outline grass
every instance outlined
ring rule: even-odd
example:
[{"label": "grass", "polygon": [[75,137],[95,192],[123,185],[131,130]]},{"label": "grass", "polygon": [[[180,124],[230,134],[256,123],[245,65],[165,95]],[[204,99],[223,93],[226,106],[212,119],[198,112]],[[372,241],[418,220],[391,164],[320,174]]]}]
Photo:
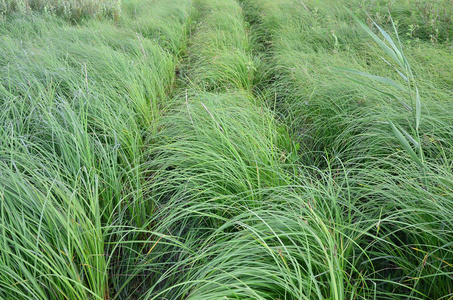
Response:
[{"label": "grass", "polygon": [[75,21],[79,21],[84,18],[96,17],[97,18],[111,18],[118,20],[121,15],[121,0],[67,0],[63,1],[53,0],[0,0],[0,16],[8,15],[14,13],[29,13],[38,11],[50,15],[57,15],[63,17],[68,20]]},{"label": "grass", "polygon": [[[371,255],[361,265],[360,274],[366,274],[362,286],[368,286],[368,297],[438,299],[451,294],[449,278],[451,271],[447,257],[451,257],[450,242],[443,236],[449,210],[445,205],[452,196],[442,187],[449,163],[451,123],[444,118],[440,108],[450,109],[450,93],[438,76],[429,76],[431,68],[417,61],[420,52],[429,48],[436,53],[444,53],[450,46],[437,44],[433,47],[433,41],[421,38],[415,42],[413,38],[401,36],[405,55],[417,82],[408,86],[415,91],[418,86],[421,100],[416,110],[414,99],[413,112],[422,111],[416,119],[395,99],[350,81],[341,74],[332,71],[334,67],[354,69],[402,82],[401,77],[379,57],[383,56],[389,62],[391,58],[364,44],[368,39],[361,28],[348,15],[346,9],[342,13],[313,1],[307,1],[297,4],[282,1],[277,4],[264,1],[252,1],[247,3],[253,9],[260,9],[262,14],[255,13],[256,22],[270,28],[268,34],[274,37],[269,55],[274,63],[274,86],[268,90],[270,101],[275,101],[272,94],[281,95],[278,109],[286,118],[301,145],[303,163],[325,169],[331,159],[334,168],[346,168],[349,174],[348,187],[351,196],[357,199],[358,210],[367,212],[367,220],[377,219],[378,230],[369,237],[374,241],[371,247],[366,246],[368,239],[358,243],[359,248]],[[420,175],[420,168],[401,143],[402,137],[396,137],[388,123],[389,119],[408,131],[418,126],[422,142],[418,154],[426,160],[430,174]],[[406,94],[381,84],[365,83],[405,101],[410,101]],[[436,200],[442,203],[438,211],[428,209]],[[285,22],[289,10],[300,12]],[[436,259],[428,260],[431,253],[443,253]],[[435,271],[426,265],[440,264]],[[392,24],[383,22],[382,26],[390,28]],[[440,287],[435,290],[429,287],[434,285]],[[366,288],[360,293],[366,296]],[[385,222],[375,218],[389,219]],[[431,183],[421,184],[431,179]],[[379,236],[384,232],[384,240]]]},{"label": "grass", "polygon": [[[127,18],[121,28],[108,21],[88,21],[75,27],[56,17],[36,15],[6,16],[1,25],[3,40],[1,47],[2,57],[0,65],[4,76],[1,83],[1,178],[2,216],[1,277],[1,297],[7,299],[106,299],[114,296],[131,294],[137,287],[136,281],[142,269],[136,258],[149,250],[147,245],[153,243],[147,216],[153,212],[154,206],[146,198],[149,192],[146,182],[148,172],[144,164],[146,157],[144,153],[146,136],[157,132],[156,121],[168,105],[165,101],[175,85],[175,71],[179,57],[160,46],[157,40],[137,34]],[[188,21],[190,5],[186,5],[186,18],[174,19],[182,29]],[[178,46],[176,39],[184,40],[185,31],[180,31],[182,35],[169,37],[168,41]],[[151,18],[148,27],[156,23]],[[140,15],[142,23],[145,17]]]},{"label": "grass", "polygon": [[[131,0],[121,2],[119,17],[87,13],[74,18],[59,12],[52,14],[35,7],[4,13],[0,22],[0,70],[0,192],[0,299],[449,299],[453,294],[452,154],[451,87],[451,35],[449,1],[376,1],[258,0]],[[365,24],[361,27],[352,14]]]},{"label": "grass", "polygon": [[189,48],[189,63],[191,66],[188,76],[193,83],[209,90],[224,90],[229,88],[238,89],[251,90],[259,79],[260,61],[254,58],[252,54],[252,40],[245,23],[241,6],[235,1],[198,1],[197,10],[200,15],[196,32],[195,32]]}]

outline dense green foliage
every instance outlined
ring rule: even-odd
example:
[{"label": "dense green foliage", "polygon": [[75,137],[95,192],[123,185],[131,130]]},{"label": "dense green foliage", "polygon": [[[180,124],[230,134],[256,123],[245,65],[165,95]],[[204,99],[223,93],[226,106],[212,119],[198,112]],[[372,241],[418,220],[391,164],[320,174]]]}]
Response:
[{"label": "dense green foliage", "polygon": [[[148,11],[137,9],[138,3],[128,3],[124,8],[124,25],[116,26],[109,21],[88,21],[76,28],[53,16],[28,15],[7,17],[1,24],[0,65],[2,76],[0,86],[1,111],[0,122],[0,191],[1,197],[0,298],[9,299],[27,298],[32,299],[66,298],[73,299],[105,299],[109,292],[130,294],[133,290],[128,273],[132,277],[141,272],[142,266],[135,261],[147,253],[152,244],[148,215],[152,215],[154,208],[147,185],[149,174],[145,165],[146,138],[157,130],[157,121],[167,105],[175,83],[175,69],[179,58],[162,45],[179,45],[187,26],[191,7],[190,1],[175,1],[174,6],[150,2]],[[174,14],[164,32],[156,17]],[[135,21],[147,26],[147,32],[139,33],[135,31]]]},{"label": "dense green foliage", "polygon": [[453,111],[452,0],[363,1],[305,0],[147,0],[100,1],[0,1],[0,198],[0,299],[418,299],[451,299],[453,293],[453,121],[449,113]]},{"label": "dense green foliage", "polygon": [[42,12],[48,15],[58,15],[68,20],[77,21],[82,18],[91,17],[101,18],[106,17],[114,18],[115,20],[119,19],[121,12],[121,0],[66,0],[62,1],[58,0],[0,0],[0,16],[8,15],[14,13],[29,14],[33,12]]}]

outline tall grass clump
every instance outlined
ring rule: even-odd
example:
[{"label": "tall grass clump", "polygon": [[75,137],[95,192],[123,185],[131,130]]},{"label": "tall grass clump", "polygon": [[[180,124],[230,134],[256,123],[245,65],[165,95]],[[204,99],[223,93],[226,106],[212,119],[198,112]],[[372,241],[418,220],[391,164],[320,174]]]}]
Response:
[{"label": "tall grass clump", "polygon": [[[243,1],[246,8],[254,13],[250,16],[254,22],[268,29],[269,48],[267,52],[267,71],[269,84],[263,88],[268,102],[276,108],[277,112],[290,126],[295,137],[301,140],[301,153],[306,160],[323,162],[322,156],[324,151],[323,146],[324,141],[330,136],[338,136],[338,129],[342,128],[340,124],[326,128],[329,124],[316,117],[312,118],[314,122],[320,121],[320,126],[316,126],[316,132],[307,129],[312,115],[316,115],[320,109],[325,109],[324,113],[329,113],[333,116],[340,116],[335,108],[345,106],[345,101],[337,101],[329,105],[325,105],[321,108],[317,106],[318,101],[310,101],[312,99],[342,96],[347,90],[344,82],[332,81],[332,87],[321,87],[314,89],[316,85],[328,85],[323,78],[325,73],[329,74],[328,66],[334,59],[329,53],[339,50],[340,40],[336,42],[332,33],[328,32],[329,28],[336,31],[349,29],[349,24],[331,24],[327,27],[323,20],[327,21],[333,17],[323,18],[309,8],[306,1],[299,2],[287,1],[253,1]],[[333,92],[333,85],[337,86],[338,92]],[[325,102],[319,101],[320,105]]]},{"label": "tall grass clump", "polygon": [[[380,58],[378,54],[364,43],[367,38],[366,34],[355,22],[344,8],[318,4],[312,1],[305,1],[298,3],[259,1],[247,1],[251,7],[257,8],[262,12],[260,16],[262,22],[272,28],[271,68],[274,84],[268,88],[269,99],[285,117],[293,132],[301,141],[301,149],[307,149],[305,157],[308,163],[317,163],[325,149],[331,149],[330,156],[345,159],[348,147],[357,144],[348,138],[355,136],[367,137],[361,130],[367,126],[382,128],[379,122],[386,121],[386,116],[377,121],[374,117],[385,106],[387,115],[392,114],[401,119],[406,109],[397,102],[384,105],[381,101],[382,96],[379,92],[359,86],[348,80],[340,80],[332,68],[339,67],[357,70],[396,80],[399,76]],[[435,90],[437,99],[448,99],[450,94],[445,85],[446,78],[441,71],[427,66],[429,56],[421,54],[432,46],[427,42],[420,42],[419,46],[410,47],[405,50],[414,74],[422,73],[428,75],[417,79],[421,97],[435,98],[425,94],[424,86]],[[442,55],[448,52],[448,48],[437,48],[430,52],[437,59],[431,60],[430,64],[437,64],[438,55]],[[383,142],[375,135],[369,142],[377,145]],[[450,68],[450,62],[447,58],[443,70]],[[434,107],[441,105],[438,101],[430,100]],[[407,38],[402,37],[401,44],[406,47]],[[357,140],[358,146],[367,145]],[[404,97],[400,92],[396,91],[399,98]],[[363,126],[348,126],[352,124],[363,124]],[[425,62],[414,64],[414,60]],[[319,152],[316,156],[309,153]],[[383,91],[390,91],[385,86]],[[336,119],[335,123],[327,121]],[[358,155],[354,153],[349,158]]]},{"label": "tall grass clump", "polygon": [[120,19],[122,8],[121,0],[66,0],[62,1],[56,0],[0,0],[0,14],[1,16],[13,13],[28,13],[36,11],[51,15],[57,15],[72,21],[78,21],[84,18],[90,17],[101,18],[107,17],[116,20]]},{"label": "tall grass clump", "polygon": [[[246,94],[239,92],[232,92],[218,95],[204,92],[190,94],[179,110],[164,120],[165,129],[159,135],[159,139],[166,142],[160,147],[156,148],[158,155],[154,161],[160,163],[165,170],[169,170],[163,178],[170,178],[173,183],[164,188],[167,192],[174,187],[176,193],[181,188],[189,193],[204,194],[197,196],[207,199],[214,199],[221,196],[241,194],[245,198],[250,198],[250,205],[259,204],[260,191],[280,184],[285,182],[284,169],[294,158],[294,147],[288,138],[280,134],[285,129],[276,122],[271,111],[264,107],[259,107],[253,98]],[[237,122],[241,123],[241,127],[236,126]]]},{"label": "tall grass clump", "polygon": [[[393,94],[378,90],[384,95],[398,102],[411,113],[412,117],[409,125],[411,134],[406,131],[388,119],[388,122],[393,132],[413,161],[420,165],[422,176],[425,172],[424,161],[424,154],[421,142],[420,132],[421,112],[421,105],[420,94],[410,66],[403,52],[401,43],[395,26],[394,29],[398,41],[396,42],[380,27],[374,23],[379,31],[384,37],[383,41],[364,24],[357,20],[361,26],[365,29],[371,37],[385,52],[387,56],[391,57],[393,62],[399,64],[395,70],[400,76],[402,80],[406,82],[406,86],[401,85],[392,79],[378,76],[355,70],[347,69],[338,69],[356,75],[366,80],[370,79],[389,86],[405,93],[407,100],[402,100]],[[355,82],[371,87],[367,83],[350,78]],[[381,57],[386,62],[385,58]]]},{"label": "tall grass clump", "polygon": [[55,16],[25,15],[11,15],[1,21],[0,32],[4,38],[0,46],[0,66],[3,76],[0,81],[0,233],[0,298],[5,299],[117,299],[136,295],[147,287],[146,274],[139,258],[150,252],[158,237],[152,233],[148,217],[154,213],[155,207],[147,180],[150,174],[145,162],[146,137],[157,131],[156,122],[168,104],[168,98],[175,86],[176,68],[179,58],[163,48],[154,40],[138,35],[130,26],[117,27],[109,21],[89,21],[76,27]]},{"label": "tall grass clump", "polygon": [[[426,130],[422,123],[424,115],[419,89],[411,67],[404,54],[396,27],[394,27],[395,39],[376,24],[377,29],[384,39],[380,38],[362,23],[363,27],[371,37],[397,65],[395,69],[405,86],[390,79],[352,70],[344,70],[362,77],[361,81],[353,80],[364,85],[363,79],[371,79],[382,84],[391,86],[393,90],[403,91],[403,97],[398,97],[393,93],[379,91],[388,98],[399,102],[408,112],[407,122],[404,126],[406,130],[389,119],[387,121],[396,139],[402,147],[402,151],[395,155],[397,160],[390,159],[386,162],[373,163],[372,171],[366,170],[375,176],[375,180],[386,187],[395,186],[385,191],[380,189],[375,193],[385,197],[385,214],[396,219],[396,224],[387,224],[383,226],[393,244],[391,246],[376,242],[375,248],[382,253],[396,253],[387,262],[401,270],[390,276],[390,279],[381,277],[385,272],[380,272],[378,277],[382,287],[388,291],[393,288],[394,293],[400,293],[408,298],[425,298],[438,299],[451,296],[451,274],[453,270],[451,263],[452,246],[450,233],[452,228],[447,215],[451,213],[452,195],[448,187],[451,175],[451,142],[443,137],[451,134],[452,122],[442,122],[442,112],[438,112],[441,116],[426,117],[427,121],[436,123],[435,131],[431,129],[428,133],[438,147],[433,147],[421,136],[428,136],[421,130]],[[394,209],[402,210],[407,217],[391,213]],[[378,170],[384,166],[389,167],[387,171]],[[391,183],[380,178],[392,178]],[[408,159],[401,159],[405,153]],[[417,174],[415,165],[419,168],[419,174]],[[434,107],[428,103],[427,108]],[[398,191],[395,196],[392,190]],[[383,58],[386,63],[391,64]]]},{"label": "tall grass clump", "polygon": [[197,6],[199,13],[196,29],[188,50],[188,60],[191,65],[188,71],[188,79],[195,84],[202,86],[208,90],[224,90],[230,88],[238,88],[246,90],[251,90],[256,83],[259,77],[259,69],[260,61],[256,59],[252,54],[251,38],[248,32],[241,6],[235,1],[199,1]]},{"label": "tall grass clump", "polygon": [[[452,68],[447,54],[443,67],[433,68],[440,65],[440,56],[450,52],[447,47],[422,38],[415,42],[410,36],[391,37],[383,29],[393,29],[391,22],[376,22],[381,29],[365,26],[387,53],[384,57],[376,47],[371,47],[365,42],[372,39],[344,8],[314,1],[296,3],[262,1],[243,1],[251,7],[259,8],[261,12],[255,14],[262,24],[270,24],[272,67],[275,83],[271,88],[278,111],[282,113],[300,143],[300,162],[325,170],[333,168],[345,168],[346,172],[337,174],[335,181],[341,181],[347,173],[347,194],[355,200],[353,210],[363,212],[363,220],[375,220],[375,228],[366,232],[366,238],[357,241],[357,249],[363,249],[366,255],[355,261],[354,268],[363,276],[357,292],[359,297],[394,299],[443,299],[451,296],[451,226],[447,216],[450,212],[452,200],[449,179],[451,175],[451,147],[452,121],[445,112],[451,110],[451,95],[444,72]],[[359,85],[333,71],[334,67],[356,70],[354,78],[366,84]],[[348,290],[355,281],[350,278],[345,281],[344,289]],[[369,16],[373,16],[380,8],[370,6]],[[394,26],[399,31],[398,23]]]},{"label": "tall grass clump", "polygon": [[[93,150],[87,134],[83,133],[83,125],[74,118],[73,111],[63,106],[51,111],[44,109],[38,104],[28,103],[31,107],[25,110],[21,104],[7,108],[12,101],[3,104],[1,146],[2,144],[1,169],[1,229],[2,233],[1,264],[2,274],[0,278],[2,288],[0,293],[4,299],[45,299],[66,297],[76,299],[90,298],[103,299],[108,292],[108,259],[105,255],[104,231],[102,227],[102,198],[106,195],[97,189],[104,184],[99,179],[100,169],[109,165],[97,165],[96,158],[101,159],[102,153],[90,154],[94,150],[106,150],[105,159],[114,153],[98,146]],[[78,122],[68,128],[64,121]],[[17,120],[24,113],[28,119]],[[47,158],[53,154],[53,161]]]},{"label": "tall grass clump", "polygon": [[[289,141],[279,138],[279,127],[269,110],[258,107],[253,99],[245,93],[237,91],[228,93],[216,94],[199,91],[193,91],[183,98],[180,108],[164,118],[161,124],[163,128],[156,137],[162,145],[155,148],[150,168],[156,170],[152,180],[153,192],[159,200],[156,215],[156,232],[160,232],[165,236],[152,252],[167,259],[160,262],[163,272],[155,278],[156,285],[149,290],[148,297],[175,297],[179,287],[188,290],[193,279],[187,277],[191,272],[192,265],[198,268],[203,261],[198,259],[198,252],[203,246],[217,241],[216,237],[209,238],[227,219],[240,213],[243,207],[260,207],[273,187],[284,184],[288,177],[284,164],[289,162],[292,149],[287,149]],[[214,249],[205,249],[208,255],[214,255]],[[241,122],[242,127],[237,127],[237,122]]]},{"label": "tall grass clump", "polygon": [[[361,261],[366,254],[356,245],[366,236],[367,228],[374,228],[376,220],[363,220],[359,213],[350,215],[343,213],[352,207],[352,199],[344,198],[342,186],[336,184],[331,175],[327,174],[320,181],[312,181],[308,178],[270,189],[262,199],[253,208],[248,204],[242,205],[240,193],[228,198],[230,204],[233,199],[237,204],[233,205],[219,202],[218,199],[200,201],[197,197],[183,202],[176,202],[176,196],[166,208],[166,217],[161,223],[167,232],[177,236],[185,245],[171,249],[175,259],[170,266],[164,279],[174,279],[174,274],[178,272],[180,281],[174,281],[158,293],[149,293],[147,299],[171,298],[206,299],[230,298],[251,299],[267,299],[271,298],[288,299],[343,299],[356,296],[365,283],[360,273],[355,270],[354,264]],[[346,279],[352,283],[345,285]],[[215,228],[212,224],[218,224]]]},{"label": "tall grass clump", "polygon": [[369,230],[373,230],[378,222],[375,218],[367,220],[355,205],[356,200],[348,195],[347,178],[335,180],[343,170],[320,171],[312,169],[294,168],[297,148],[283,133],[271,110],[259,107],[244,93],[217,94],[196,92],[188,94],[178,111],[163,118],[163,129],[157,137],[163,144],[155,149],[152,169],[157,168],[153,179],[154,191],[159,198],[159,207],[156,213],[156,232],[161,232],[164,236],[152,251],[155,255],[168,258],[162,264],[163,273],[154,280],[155,284],[147,293],[146,299],[172,298],[209,299],[227,298],[258,299],[278,298],[285,299],[342,299],[355,294],[361,285],[366,283],[355,265],[367,259],[359,244],[366,244]]},{"label": "tall grass clump", "polygon": [[453,31],[452,25],[453,7],[451,0],[430,1],[416,0],[404,1],[406,2],[392,1],[371,1],[363,2],[354,7],[349,7],[364,17],[366,12],[370,17],[366,20],[370,25],[373,19],[379,26],[384,27],[391,28],[391,17],[396,21],[395,25],[402,36],[409,38],[408,43],[416,43],[419,41],[429,41],[432,45],[445,44],[451,44]]},{"label": "tall grass clump", "polygon": [[123,3],[123,13],[129,17],[121,19],[124,26],[128,27],[135,31],[144,37],[158,42],[164,49],[181,58],[186,55],[189,34],[193,25],[192,22],[194,12],[193,1],[182,1],[174,0],[149,2],[140,0],[128,1]]}]

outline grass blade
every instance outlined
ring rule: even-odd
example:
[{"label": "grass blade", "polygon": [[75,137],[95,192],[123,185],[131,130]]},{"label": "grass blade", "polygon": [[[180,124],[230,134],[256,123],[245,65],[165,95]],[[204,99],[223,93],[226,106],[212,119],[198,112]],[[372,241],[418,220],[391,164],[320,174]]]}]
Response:
[{"label": "grass blade", "polygon": [[404,92],[406,91],[404,88],[397,83],[391,79],[374,75],[369,74],[361,71],[350,69],[338,67],[336,67],[336,69],[365,77],[366,77],[379,82],[390,86]]},{"label": "grass blade", "polygon": [[420,146],[420,144],[410,135],[405,130],[401,128],[401,130],[408,140],[418,149]]},{"label": "grass blade", "polygon": [[345,77],[353,82],[360,84],[385,95],[396,100],[401,103],[404,107],[410,111],[412,111],[412,108],[403,101],[395,96],[395,95],[386,92],[376,88],[366,83],[348,76],[345,76]]},{"label": "grass blade", "polygon": [[396,127],[394,123],[389,120],[388,121],[395,135],[405,149],[412,159],[414,161],[422,168],[424,167],[418,156],[416,154],[412,148],[409,143],[398,128]]},{"label": "grass blade", "polygon": [[398,57],[397,53],[384,42],[366,25],[355,16],[353,14],[352,16],[356,21],[382,49],[391,57],[403,68],[404,68],[404,64],[403,64],[401,59]]},{"label": "grass blade", "polygon": [[406,65],[404,57],[401,52],[401,49],[397,47],[393,40],[387,32],[386,32],[378,25],[373,21],[373,24],[377,27],[380,32],[384,37],[384,38],[391,46],[398,59],[397,60],[402,67],[405,67]]},{"label": "grass blade", "polygon": [[416,131],[418,132],[419,127],[421,119],[421,103],[418,89],[416,86],[415,90],[416,88]]}]

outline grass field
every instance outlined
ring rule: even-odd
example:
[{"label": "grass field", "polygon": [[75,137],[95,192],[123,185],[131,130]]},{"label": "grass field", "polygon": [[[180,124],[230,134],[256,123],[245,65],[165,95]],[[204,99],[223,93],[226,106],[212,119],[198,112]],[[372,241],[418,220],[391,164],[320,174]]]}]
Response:
[{"label": "grass field", "polygon": [[366,1],[354,0],[38,0],[0,0],[0,263],[0,299],[336,299],[453,299],[453,76],[453,2],[449,0]]}]

